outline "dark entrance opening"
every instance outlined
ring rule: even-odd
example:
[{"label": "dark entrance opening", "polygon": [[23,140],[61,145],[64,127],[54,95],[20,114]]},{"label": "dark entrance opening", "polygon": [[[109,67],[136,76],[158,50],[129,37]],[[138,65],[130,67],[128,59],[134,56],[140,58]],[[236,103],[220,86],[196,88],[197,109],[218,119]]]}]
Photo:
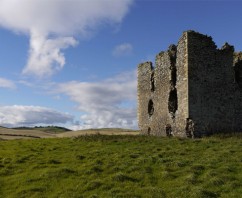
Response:
[{"label": "dark entrance opening", "polygon": [[151,129],[152,128],[148,127],[147,135],[149,136],[151,133]]},{"label": "dark entrance opening", "polygon": [[166,135],[169,137],[173,136],[172,135],[172,129],[170,124],[167,124],[165,128],[166,132]]},{"label": "dark entrance opening", "polygon": [[192,119],[188,118],[186,120],[186,130],[185,128],[186,132],[186,136],[189,138],[194,138],[194,123]]}]

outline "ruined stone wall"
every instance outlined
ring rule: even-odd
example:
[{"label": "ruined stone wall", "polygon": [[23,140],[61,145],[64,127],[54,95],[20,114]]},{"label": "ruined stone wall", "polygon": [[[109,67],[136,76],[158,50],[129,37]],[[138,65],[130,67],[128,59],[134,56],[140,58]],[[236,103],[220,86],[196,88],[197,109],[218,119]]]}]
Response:
[{"label": "ruined stone wall", "polygon": [[163,136],[168,135],[174,135],[183,136],[185,135],[184,131],[186,123],[186,119],[188,112],[188,104],[187,100],[188,96],[187,87],[187,55],[187,41],[185,32],[179,41],[178,46],[172,45],[169,47],[168,51],[159,53],[156,57],[156,64],[154,70],[151,62],[142,63],[138,67],[138,117],[139,127],[143,134],[161,135]]},{"label": "ruined stone wall", "polygon": [[216,56],[217,48],[211,38],[204,35],[193,32],[188,32],[188,62],[189,66],[188,71],[189,81],[188,79],[189,111],[189,118],[193,123],[194,131],[190,133],[200,133],[194,135],[197,136],[202,135],[202,133],[206,133],[207,130],[211,130],[213,127],[213,118],[217,116],[215,108],[217,108],[217,98],[218,85],[220,81],[220,76],[216,77],[216,73],[218,72],[218,68],[214,67],[216,64]]},{"label": "ruined stone wall", "polygon": [[177,83],[176,88],[177,86],[178,104],[178,108],[175,123],[176,125],[174,135],[177,136],[186,136],[185,130],[187,123],[187,119],[189,116],[188,107],[189,109],[188,102],[188,56],[187,47],[188,43],[187,36],[187,32],[184,32],[178,43],[177,48],[177,59],[176,63],[177,71]]},{"label": "ruined stone wall", "polygon": [[219,50],[210,37],[193,31],[188,31],[183,33],[179,41],[177,46],[171,45],[167,51],[159,53],[156,57],[155,69],[150,62],[143,63],[138,66],[138,120],[140,131],[144,134],[168,136],[172,135],[177,136],[198,137],[214,133],[223,132],[242,131],[242,52],[238,53],[234,53],[234,48],[227,43]]},{"label": "ruined stone wall", "polygon": [[242,132],[242,52],[238,52],[240,53],[234,53],[234,61],[233,65],[234,71],[234,81],[235,85],[234,90],[234,112],[233,127],[233,131],[240,132]]},{"label": "ruined stone wall", "polygon": [[242,87],[242,52],[236,52],[238,53],[234,53],[234,59],[233,64],[234,68],[235,82],[239,85],[237,86]]},{"label": "ruined stone wall", "polygon": [[151,94],[151,78],[153,70],[153,67],[151,62],[146,62],[138,65],[138,85],[137,89],[138,95],[138,124],[142,134],[149,134],[151,133],[150,124],[150,116],[148,112],[148,105],[149,107],[150,114],[153,110],[154,113],[154,105],[153,107],[151,103],[149,106],[149,102],[152,97]]},{"label": "ruined stone wall", "polygon": [[[237,116],[235,114],[236,106],[240,106],[241,104],[239,97],[241,90],[237,89],[237,86],[234,80],[234,71],[233,62],[234,50],[233,46],[226,44],[220,49],[217,48],[211,37],[209,37],[192,31],[188,33],[188,73],[189,79],[188,83],[189,101],[189,118],[194,122],[194,132],[196,137],[215,133],[224,132],[239,131],[241,127],[239,123],[235,120]],[[238,115],[240,122],[242,121],[242,116]],[[239,112],[237,114],[241,113],[241,106]]]}]

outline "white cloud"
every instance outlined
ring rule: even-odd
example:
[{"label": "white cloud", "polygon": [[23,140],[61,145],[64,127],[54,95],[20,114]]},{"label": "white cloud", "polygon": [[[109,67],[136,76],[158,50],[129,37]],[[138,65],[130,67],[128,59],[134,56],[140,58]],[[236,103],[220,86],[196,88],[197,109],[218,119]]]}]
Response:
[{"label": "white cloud", "polygon": [[26,106],[14,105],[12,106],[0,106],[0,125],[3,126],[9,127],[24,126],[47,125],[58,124],[64,124],[68,122],[72,122],[74,117],[66,113],[62,113],[52,109],[43,107],[35,106]]},{"label": "white cloud", "polygon": [[16,87],[15,83],[12,81],[4,78],[0,78],[0,88],[4,88],[15,89]]},{"label": "white cloud", "polygon": [[121,44],[115,47],[115,49],[113,51],[113,55],[117,57],[122,56],[124,56],[131,55],[133,50],[133,46],[129,43],[124,43],[122,44]]},{"label": "white cloud", "polygon": [[130,73],[125,73],[110,79],[105,80],[100,82],[91,83],[87,82],[78,82],[74,81],[66,83],[60,84],[55,92],[56,93],[61,93],[69,96],[72,101],[78,103],[78,110],[85,113],[80,119],[82,123],[80,126],[75,126],[74,125],[75,129],[92,128],[114,127],[127,128],[137,128],[136,109],[136,72]]},{"label": "white cloud", "polygon": [[65,59],[64,55],[61,51],[61,49],[64,49],[70,46],[73,46],[77,45],[77,42],[74,38],[70,37],[64,37],[53,39],[49,39],[45,38],[41,35],[37,35],[31,34],[30,42],[29,59],[27,64],[23,71],[24,74],[34,74],[40,77],[48,76],[52,75],[55,71],[62,69],[65,63]]},{"label": "white cloud", "polygon": [[0,26],[7,28],[14,31],[30,35],[30,46],[28,63],[23,71],[26,74],[33,74],[37,76],[51,75],[55,71],[61,69],[65,63],[65,58],[62,50],[71,46],[75,46],[77,42],[74,36],[84,37],[88,35],[103,24],[116,24],[120,23],[125,15],[126,15],[133,0],[75,0],[71,1],[67,0],[0,0]]}]

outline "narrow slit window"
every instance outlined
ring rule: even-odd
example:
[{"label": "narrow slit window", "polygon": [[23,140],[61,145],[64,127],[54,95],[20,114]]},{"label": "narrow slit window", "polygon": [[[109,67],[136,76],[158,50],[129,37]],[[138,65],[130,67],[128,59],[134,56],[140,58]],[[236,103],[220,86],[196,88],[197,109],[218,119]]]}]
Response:
[{"label": "narrow slit window", "polygon": [[152,100],[149,100],[148,107],[148,112],[149,116],[152,116],[154,112],[154,105]]},{"label": "narrow slit window", "polygon": [[151,91],[154,92],[155,90],[155,85],[154,72],[152,72],[150,82],[151,80]]}]

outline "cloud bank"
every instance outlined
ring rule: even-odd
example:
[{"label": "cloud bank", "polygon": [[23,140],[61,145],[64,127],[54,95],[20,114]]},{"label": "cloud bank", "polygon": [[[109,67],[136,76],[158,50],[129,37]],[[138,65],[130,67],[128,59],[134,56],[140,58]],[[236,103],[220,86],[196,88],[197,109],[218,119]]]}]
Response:
[{"label": "cloud bank", "polygon": [[133,0],[76,0],[72,1],[66,0],[0,0],[0,26],[11,30],[29,35],[30,39],[29,56],[28,61],[23,71],[24,74],[32,74],[41,77],[51,75],[57,70],[59,70],[65,65],[65,57],[62,50],[78,44],[77,40],[73,36],[85,37],[103,24],[115,24],[120,23],[128,11]]},{"label": "cloud bank", "polygon": [[0,125],[3,126],[7,127],[26,126],[46,125],[59,124],[64,124],[68,122],[72,122],[73,121],[73,117],[71,115],[64,113],[59,112],[52,109],[43,107],[35,106],[26,106],[15,105],[11,106],[0,106]]},{"label": "cloud bank", "polygon": [[0,78],[0,88],[2,88],[15,89],[16,87],[15,83],[12,81],[4,78]]},{"label": "cloud bank", "polygon": [[70,97],[70,99],[78,104],[78,110],[85,113],[80,118],[81,122],[79,126],[71,127],[74,129],[99,128],[111,128],[115,127],[122,128],[137,128],[136,107],[136,89],[137,85],[136,80],[136,72],[130,73],[125,73],[103,81],[99,82],[78,82],[74,81],[66,83],[59,84],[55,92],[59,94],[61,93],[66,95]]}]

